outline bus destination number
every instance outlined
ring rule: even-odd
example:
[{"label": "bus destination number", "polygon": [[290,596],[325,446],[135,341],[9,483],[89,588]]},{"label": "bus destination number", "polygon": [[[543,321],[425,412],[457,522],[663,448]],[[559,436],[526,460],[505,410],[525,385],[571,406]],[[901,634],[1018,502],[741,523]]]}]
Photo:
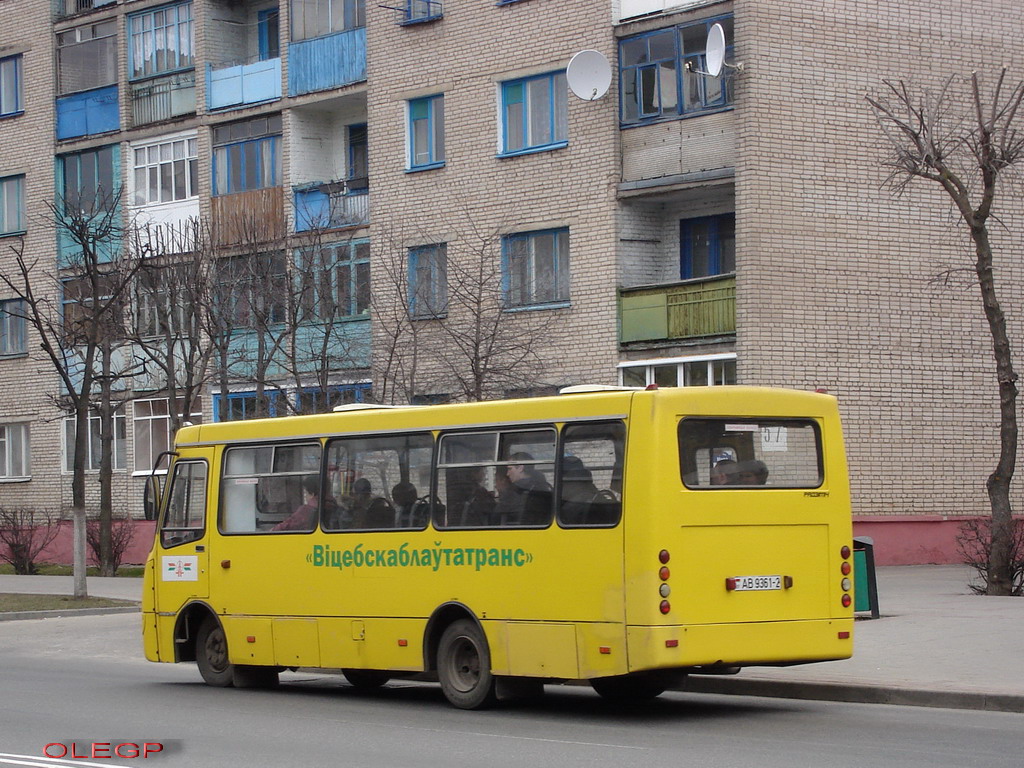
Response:
[{"label": "bus destination number", "polygon": [[770,575],[768,576],[754,576],[734,577],[735,587],[735,591],[755,591],[778,590],[782,590],[782,580],[780,575]]}]

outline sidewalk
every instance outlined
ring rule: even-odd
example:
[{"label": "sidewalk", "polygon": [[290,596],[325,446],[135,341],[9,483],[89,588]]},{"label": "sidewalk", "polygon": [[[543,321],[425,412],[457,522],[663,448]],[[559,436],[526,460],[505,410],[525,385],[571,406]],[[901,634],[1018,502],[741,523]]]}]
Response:
[{"label": "sidewalk", "polygon": [[[691,676],[685,689],[700,692],[988,710],[1024,713],[1024,598],[992,598],[972,595],[967,586],[972,571],[962,566],[903,566],[878,568],[877,574],[881,619],[855,622],[853,659],[785,668],[746,668],[735,676]],[[71,594],[72,577],[0,575],[0,592]],[[89,577],[87,590],[91,596],[141,600],[141,579]]]}]

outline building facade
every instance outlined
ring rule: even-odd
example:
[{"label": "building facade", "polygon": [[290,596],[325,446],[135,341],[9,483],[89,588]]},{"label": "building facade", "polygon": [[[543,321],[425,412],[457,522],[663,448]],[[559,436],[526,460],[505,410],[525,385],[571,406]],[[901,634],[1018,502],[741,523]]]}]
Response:
[{"label": "building facade", "polygon": [[[174,410],[190,421],[281,415],[355,401],[420,402],[544,393],[574,383],[676,386],[751,384],[827,390],[841,399],[859,532],[874,535],[881,562],[951,561],[956,527],[965,516],[987,514],[985,480],[997,460],[998,401],[990,342],[975,285],[936,277],[974,264],[966,237],[939,191],[915,184],[898,198],[884,188],[887,146],[864,97],[892,78],[932,87],[973,70],[992,80],[1003,63],[1019,78],[1024,10],[1008,0],[969,9],[952,2],[785,3],[774,0],[404,0],[388,8],[353,0],[130,2],[59,0],[50,14],[16,0],[9,11],[25,21],[0,30],[0,266],[10,273],[23,251],[57,307],[76,303],[66,270],[76,251],[51,211],[115,208],[131,257],[158,263],[213,263],[211,311],[221,324],[196,330],[195,347],[209,351],[200,396],[185,409],[156,364],[125,369],[115,427],[115,476],[120,508],[140,516],[141,480],[167,442]],[[0,285],[0,438],[0,506],[64,507],[70,502],[69,428],[59,406],[61,386],[8,289]],[[1008,187],[998,210],[997,283],[1016,340],[1024,330],[1020,196]],[[129,314],[151,339],[190,303],[166,289],[133,291]],[[581,50],[600,51],[612,69],[608,94],[589,100],[574,95],[565,78],[568,61]],[[724,31],[726,67],[719,77],[707,74],[706,40],[716,23]]]}]

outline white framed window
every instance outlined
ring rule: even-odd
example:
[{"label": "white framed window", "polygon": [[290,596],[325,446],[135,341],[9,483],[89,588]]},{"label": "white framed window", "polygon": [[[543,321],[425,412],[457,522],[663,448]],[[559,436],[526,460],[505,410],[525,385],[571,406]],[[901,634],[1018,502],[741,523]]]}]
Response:
[{"label": "white framed window", "polygon": [[654,385],[661,387],[704,386],[736,385],[736,355],[732,352],[712,355],[665,358],[622,362],[618,365],[619,373],[619,383],[624,386],[644,387]]},{"label": "white framed window", "polygon": [[[169,398],[155,398],[133,401],[134,470],[136,474],[151,474],[156,458],[163,452],[169,450],[173,441],[170,431]],[[180,397],[177,401],[178,414],[185,420],[198,425],[203,421],[201,401],[197,401],[193,406],[194,410],[190,414],[184,415],[184,402]]]},{"label": "white framed window", "polygon": [[21,355],[27,353],[26,340],[26,305],[22,299],[0,300],[0,356]]},{"label": "white framed window", "polygon": [[25,424],[0,425],[0,481],[23,480],[30,477],[29,425]]},{"label": "white framed window", "polygon": [[152,143],[132,145],[133,179],[132,201],[134,206],[142,206],[186,200],[198,197],[198,158],[197,137],[184,135],[162,139]]},{"label": "white framed window", "polygon": [[[124,470],[126,466],[126,430],[125,415],[123,411],[114,414],[113,425],[114,437],[112,462],[114,470]],[[94,414],[89,416],[89,438],[87,446],[86,470],[96,470],[100,469],[101,454],[100,431],[100,417]],[[65,418],[63,435],[64,443],[64,472],[72,472],[74,468],[74,454],[76,434],[76,426],[74,417]]]},{"label": "white framed window", "polygon": [[25,230],[25,177],[20,175],[0,178],[0,235],[22,232]]}]

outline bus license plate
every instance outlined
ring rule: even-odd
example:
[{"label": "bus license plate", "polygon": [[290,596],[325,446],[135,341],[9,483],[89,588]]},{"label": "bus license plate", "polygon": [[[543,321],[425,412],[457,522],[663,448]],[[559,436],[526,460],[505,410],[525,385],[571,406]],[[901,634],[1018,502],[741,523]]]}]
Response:
[{"label": "bus license plate", "polygon": [[735,577],[735,591],[755,591],[778,590],[782,590],[782,580],[780,575],[770,575],[768,576],[755,576]]}]

